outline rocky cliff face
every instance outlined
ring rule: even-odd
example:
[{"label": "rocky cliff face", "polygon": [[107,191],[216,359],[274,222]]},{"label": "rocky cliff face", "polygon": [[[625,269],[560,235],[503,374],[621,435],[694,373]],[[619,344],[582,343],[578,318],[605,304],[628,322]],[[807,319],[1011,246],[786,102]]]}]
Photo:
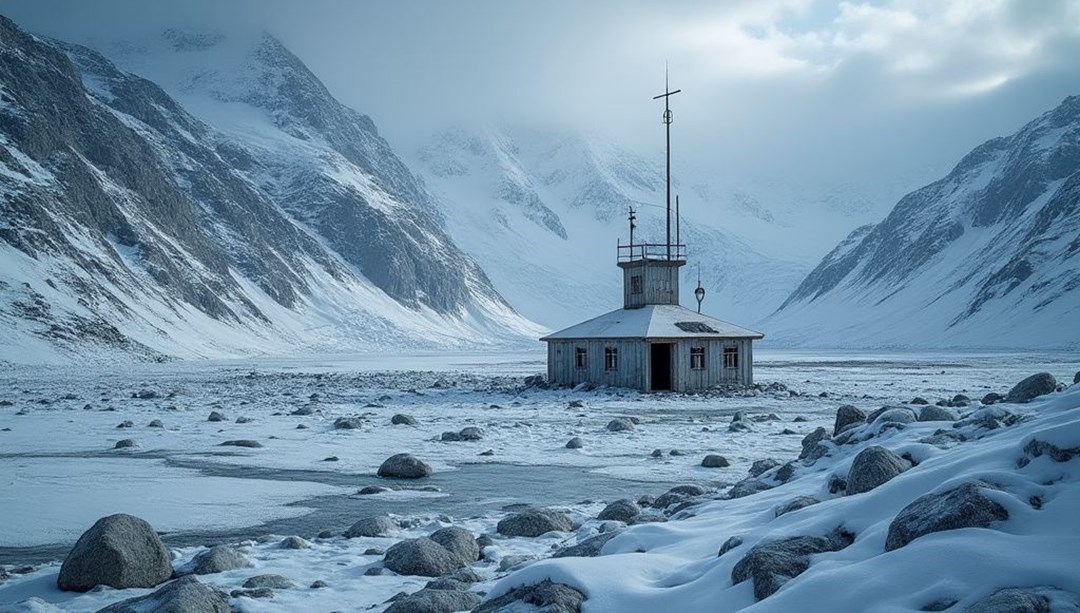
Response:
[{"label": "rocky cliff face", "polygon": [[991,139],[971,152],[944,178],[904,197],[881,223],[857,230],[813,270],[770,320],[779,327],[792,330],[795,339],[840,342],[930,345],[936,342],[972,346],[1054,346],[1080,343],[1080,246],[1080,97],[1071,97],[1008,137]]},{"label": "rocky cliff face", "polygon": [[[303,66],[272,38],[264,37],[251,56],[267,69],[261,77],[263,99],[249,91],[252,102],[266,102],[272,124],[289,139],[308,145],[288,148],[253,134],[231,135],[200,120],[154,83],[121,70],[95,51],[31,36],[0,17],[0,260],[0,335],[8,346],[34,347],[44,356],[58,345],[78,353],[86,343],[147,355],[215,355],[303,346],[367,347],[389,342],[428,346],[457,342],[499,342],[533,330],[503,302],[476,265],[459,251],[441,230],[426,193],[378,135],[369,119],[337,103]],[[171,35],[170,41],[181,48],[207,43]]]}]

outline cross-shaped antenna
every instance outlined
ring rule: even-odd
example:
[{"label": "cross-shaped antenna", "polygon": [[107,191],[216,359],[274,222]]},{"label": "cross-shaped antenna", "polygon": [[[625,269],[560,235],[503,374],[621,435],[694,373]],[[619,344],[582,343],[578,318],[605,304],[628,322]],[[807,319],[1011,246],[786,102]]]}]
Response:
[{"label": "cross-shaped antenna", "polygon": [[663,120],[666,130],[666,196],[667,214],[666,233],[667,259],[671,261],[671,159],[670,126],[673,120],[673,116],[669,104],[670,96],[681,92],[681,89],[670,91],[667,67],[665,65],[665,93],[654,97],[653,100],[663,98],[665,103],[665,108],[663,116]]},{"label": "cross-shaped antenna", "polygon": [[636,227],[636,216],[633,207],[629,207],[629,217],[630,241],[630,245],[633,246],[633,241],[634,231]]}]

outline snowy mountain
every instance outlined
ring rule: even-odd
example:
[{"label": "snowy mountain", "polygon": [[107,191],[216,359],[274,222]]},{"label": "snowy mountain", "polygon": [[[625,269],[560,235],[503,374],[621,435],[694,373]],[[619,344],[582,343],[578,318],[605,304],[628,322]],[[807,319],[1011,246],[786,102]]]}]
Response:
[{"label": "snowy mountain", "polygon": [[1,360],[32,361],[114,350],[146,356],[209,356],[289,349],[349,350],[393,345],[417,348],[514,342],[537,335],[541,329],[516,314],[491,286],[481,269],[448,238],[428,195],[366,117],[338,103],[300,61],[269,35],[240,41],[170,31],[152,48],[127,47],[128,58],[167,58],[158,74],[181,78],[164,82],[173,92],[118,68],[94,51],[32,36],[0,17],[0,320]]},{"label": "snowy mountain", "polygon": [[1076,347],[1080,342],[1080,97],[1073,96],[1010,136],[992,139],[969,153],[946,177],[904,197],[882,223],[856,230],[821,262],[764,325],[778,342],[821,346],[1010,347]]},{"label": "snowy mountain", "polygon": [[[639,215],[635,241],[663,242],[665,189],[663,159],[650,159],[595,136],[562,131],[491,127],[447,130],[416,149],[412,165],[444,206],[448,230],[458,244],[481,264],[501,293],[527,317],[553,327],[564,326],[621,306],[621,272],[615,267],[616,243],[628,239],[627,211],[633,206]],[[825,250],[830,233],[812,233],[784,207],[771,208],[773,200],[741,189],[722,188],[691,178],[705,175],[675,163],[675,190],[681,196],[681,238],[688,246],[690,263],[683,269],[683,304],[693,306],[698,269],[708,293],[703,310],[725,319],[747,324],[757,321],[777,307]]]}]

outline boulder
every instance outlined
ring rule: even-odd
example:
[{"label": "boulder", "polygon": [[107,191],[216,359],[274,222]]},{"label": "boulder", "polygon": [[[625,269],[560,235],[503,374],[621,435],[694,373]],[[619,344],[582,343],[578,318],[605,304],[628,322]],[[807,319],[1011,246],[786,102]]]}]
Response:
[{"label": "boulder", "polygon": [[462,429],[459,433],[460,440],[465,441],[477,441],[483,439],[483,432],[479,427],[469,426]]},{"label": "boulder", "polygon": [[833,436],[837,435],[855,424],[862,422],[866,419],[866,413],[854,406],[850,405],[843,405],[837,409],[834,423]]},{"label": "boulder", "polygon": [[340,417],[335,420],[333,425],[334,429],[343,430],[351,430],[362,429],[364,421],[358,417]]},{"label": "boulder", "polygon": [[1057,386],[1057,382],[1054,376],[1049,373],[1044,372],[1035,374],[1024,379],[1015,385],[1008,393],[1004,401],[1008,403],[1025,403],[1039,396],[1051,393],[1055,391]]},{"label": "boulder", "polygon": [[717,557],[720,557],[743,544],[743,538],[739,536],[731,536],[720,547]]},{"label": "boulder", "polygon": [[261,448],[264,446],[257,441],[253,440],[242,439],[240,440],[228,440],[221,443],[220,446],[232,446],[248,448]]},{"label": "boulder", "polygon": [[875,418],[871,423],[880,425],[885,424],[910,424],[917,420],[915,412],[906,407],[883,407],[888,410],[878,412]]},{"label": "boulder", "polygon": [[238,589],[230,592],[230,596],[235,599],[236,598],[269,599],[274,598],[274,591],[270,588],[261,587],[263,588]]},{"label": "boulder", "polygon": [[296,409],[290,412],[290,415],[295,416],[309,416],[314,414],[314,409],[309,406],[304,406]]},{"label": "boulder", "polygon": [[382,486],[378,486],[370,485],[362,488],[356,493],[359,495],[371,495],[393,491],[393,489]]},{"label": "boulder", "polygon": [[606,429],[609,431],[614,432],[631,431],[635,429],[634,423],[629,418],[621,417],[612,420],[607,424]]},{"label": "boulder", "polygon": [[729,499],[739,498],[749,496],[772,488],[772,486],[760,480],[753,478],[747,478],[737,483],[730,488],[728,492]]},{"label": "boulder", "polygon": [[310,543],[304,539],[298,536],[288,536],[279,543],[280,548],[294,550],[307,549],[311,547]]},{"label": "boulder", "polygon": [[553,557],[595,557],[599,556],[604,545],[614,537],[620,534],[621,530],[614,530],[593,536],[582,541],[575,545],[559,549],[553,555]]},{"label": "boulder", "polygon": [[1063,613],[1080,611],[1080,599],[1075,594],[1053,587],[1037,586],[1039,587],[1009,588],[1001,589],[965,609],[963,613]]},{"label": "boulder", "polygon": [[134,439],[123,439],[116,442],[113,449],[119,449],[136,447],[138,445]]},{"label": "boulder", "polygon": [[252,418],[244,416],[239,416],[235,421],[236,424],[243,424],[250,423],[254,420]]},{"label": "boulder", "polygon": [[812,496],[799,496],[777,508],[775,513],[777,517],[810,506],[817,504],[821,501]]},{"label": "boulder", "polygon": [[246,555],[229,545],[216,545],[205,551],[199,553],[192,559],[192,572],[197,575],[213,574],[246,567],[251,565]]},{"label": "boulder", "polygon": [[441,434],[439,441],[448,442],[458,442],[462,440],[460,434],[454,431],[446,431]]},{"label": "boulder", "polygon": [[829,438],[828,431],[823,427],[819,427],[804,437],[802,441],[802,450],[798,459],[816,459],[823,456],[827,452],[827,448],[820,445],[821,442]]},{"label": "boulder", "polygon": [[890,524],[884,550],[891,551],[903,547],[920,536],[936,532],[965,528],[989,528],[994,522],[1007,520],[1008,514],[1005,508],[985,495],[982,491],[991,487],[975,480],[944,492],[928,494],[918,498],[900,511]]},{"label": "boulder", "polygon": [[915,397],[908,403],[914,405],[928,405],[929,403],[927,400],[921,397]]},{"label": "boulder", "polygon": [[956,413],[948,408],[935,405],[927,405],[920,408],[918,415],[918,421],[922,422],[937,421],[954,421],[959,418]]},{"label": "boulder", "polygon": [[474,609],[471,613],[511,613],[527,610],[536,610],[545,613],[580,613],[582,605],[586,599],[585,595],[579,591],[566,585],[545,580],[537,584],[518,587],[501,596],[489,600]]},{"label": "boulder", "polygon": [[426,588],[393,602],[383,613],[449,613],[470,610],[480,604],[482,599],[478,594],[469,591]]},{"label": "boulder", "polygon": [[1073,384],[1077,384],[1080,383],[1080,371],[1078,371],[1074,376],[1073,380]]},{"label": "boulder", "polygon": [[391,419],[391,424],[396,425],[408,425],[413,426],[418,425],[418,421],[411,416],[403,414],[395,414]]},{"label": "boulder", "polygon": [[720,455],[712,454],[705,456],[701,463],[701,467],[712,468],[719,468],[728,467],[730,464],[726,458]]},{"label": "boulder", "polygon": [[263,574],[251,577],[244,581],[242,587],[248,589],[262,588],[283,589],[291,589],[296,587],[294,583],[284,576],[276,574]]},{"label": "boulder", "polygon": [[731,576],[734,585],[749,580],[753,581],[754,595],[757,600],[761,600],[773,594],[787,582],[809,569],[812,555],[844,549],[851,541],[845,536],[838,535],[829,537],[796,536],[756,545],[751,548],[733,568]]},{"label": "boulder", "polygon": [[584,444],[581,438],[577,437],[573,437],[566,443],[565,448],[570,449],[578,449],[583,448]]},{"label": "boulder", "polygon": [[381,537],[385,536],[389,533],[399,529],[398,524],[387,516],[373,516],[360,519],[353,524],[342,534],[346,538],[371,537]]},{"label": "boulder", "polygon": [[780,461],[770,458],[754,461],[749,470],[749,475],[753,477],[757,477],[771,469],[781,465]]},{"label": "boulder", "polygon": [[429,538],[421,537],[400,542],[390,547],[386,552],[384,558],[384,564],[386,568],[399,574],[433,577],[440,577],[468,565],[469,562]]},{"label": "boulder", "polygon": [[991,392],[984,395],[980,402],[984,405],[990,405],[1004,400],[1005,396],[1002,395],[995,392]]},{"label": "boulder", "polygon": [[964,428],[971,427],[992,430],[1015,424],[1020,418],[1016,415],[1005,409],[999,406],[987,406],[974,411],[953,424],[954,428]]},{"label": "boulder", "polygon": [[456,527],[447,527],[436,531],[428,537],[462,559],[469,563],[477,561],[480,556],[480,549],[473,534],[464,528]]},{"label": "boulder", "polygon": [[85,592],[100,584],[117,589],[154,587],[168,580],[173,574],[170,556],[160,538],[149,523],[139,518],[124,514],[117,514],[101,518],[80,537],[65,559],[58,575],[57,584],[60,590]]},{"label": "boulder", "polygon": [[231,613],[227,595],[200,582],[194,577],[189,576],[180,578],[167,584],[147,595],[118,602],[101,609],[96,613],[144,613],[148,612],[159,613]]},{"label": "boulder", "polygon": [[881,446],[871,446],[861,451],[854,459],[848,474],[846,493],[850,495],[857,494],[869,491],[883,484],[912,467],[911,462],[904,458]]},{"label": "boulder", "polygon": [[548,509],[535,508],[523,511],[509,516],[501,520],[497,525],[497,532],[502,535],[513,537],[536,537],[553,531],[568,532],[573,530],[573,524],[565,514]]},{"label": "boulder", "polygon": [[147,427],[152,428],[164,428],[163,422],[159,419],[155,419],[150,422],[149,423]]},{"label": "boulder", "polygon": [[655,458],[659,458],[663,457],[663,452],[661,449],[657,448],[658,449],[654,449],[650,454],[650,457]]},{"label": "boulder", "polygon": [[432,469],[429,465],[410,454],[402,453],[390,457],[382,463],[378,470],[378,476],[385,478],[395,478],[410,479],[426,477],[432,474]]},{"label": "boulder", "polygon": [[639,507],[634,501],[627,499],[620,499],[609,504],[598,514],[597,519],[603,521],[613,520],[628,523],[641,512]]},{"label": "boulder", "polygon": [[225,416],[221,413],[217,411],[211,411],[208,417],[207,421],[212,422],[221,422],[225,421]]}]

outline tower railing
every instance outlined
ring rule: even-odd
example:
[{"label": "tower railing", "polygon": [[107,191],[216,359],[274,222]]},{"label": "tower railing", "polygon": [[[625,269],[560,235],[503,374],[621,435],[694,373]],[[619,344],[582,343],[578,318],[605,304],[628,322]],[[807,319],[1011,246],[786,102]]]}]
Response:
[{"label": "tower railing", "polygon": [[686,261],[686,244],[649,243],[637,243],[617,246],[617,259],[618,263],[641,261]]}]

